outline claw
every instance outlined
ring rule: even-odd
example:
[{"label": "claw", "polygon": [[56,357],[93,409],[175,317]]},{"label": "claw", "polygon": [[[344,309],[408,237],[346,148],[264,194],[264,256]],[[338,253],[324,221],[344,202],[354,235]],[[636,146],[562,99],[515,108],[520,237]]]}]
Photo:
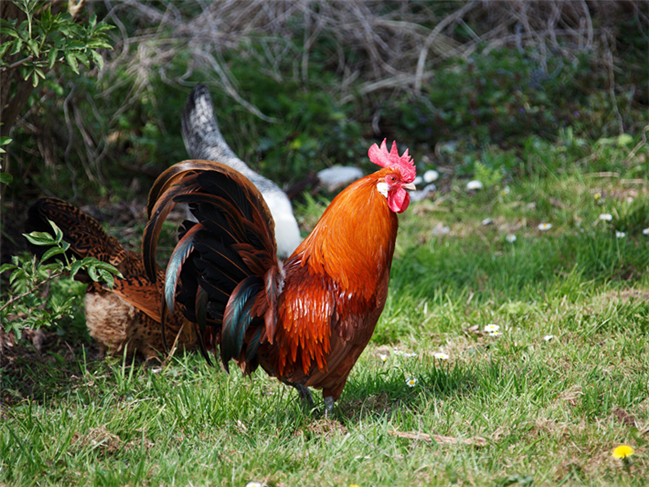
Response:
[{"label": "claw", "polygon": [[334,413],[333,412],[334,399],[332,396],[328,396],[324,398],[325,408],[325,418],[327,418]]}]

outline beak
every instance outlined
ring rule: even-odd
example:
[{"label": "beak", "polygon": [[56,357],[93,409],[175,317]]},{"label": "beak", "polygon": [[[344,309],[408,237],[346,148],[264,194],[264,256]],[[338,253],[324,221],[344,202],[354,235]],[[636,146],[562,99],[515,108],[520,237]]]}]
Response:
[{"label": "beak", "polygon": [[403,188],[407,190],[416,190],[416,187],[414,183],[410,183],[402,185]]}]

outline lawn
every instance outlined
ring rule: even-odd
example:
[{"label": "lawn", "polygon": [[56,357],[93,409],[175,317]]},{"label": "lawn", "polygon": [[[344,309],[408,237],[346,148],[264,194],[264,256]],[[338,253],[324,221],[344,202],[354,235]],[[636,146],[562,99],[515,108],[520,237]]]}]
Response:
[{"label": "lawn", "polygon": [[[0,487],[31,485],[299,487],[649,485],[649,87],[649,3],[636,0],[621,2],[455,2],[296,2],[163,0],[154,2],[76,2],[76,18],[62,17],[75,2],[12,2],[24,21],[3,22],[0,64],[6,99],[24,102],[15,122],[3,119],[1,149],[0,265],[17,259],[34,271],[10,280],[13,270],[0,275]],[[259,372],[250,377],[208,366],[198,353],[176,354],[159,364],[101,355],[86,330],[82,299],[86,285],[62,278],[29,292],[48,276],[26,253],[21,233],[29,206],[42,196],[60,197],[90,213],[130,250],[140,250],[148,190],[162,170],[185,158],[180,117],[190,89],[201,81],[209,87],[223,136],[241,159],[289,192],[305,237],[334,195],[313,186],[314,172],[339,164],[374,170],[366,155],[369,146],[386,138],[410,149],[420,175],[437,170],[436,191],[401,214],[387,304],[372,338],[328,418],[319,392],[313,410],[300,402],[296,391]],[[104,31],[112,49],[88,36],[96,17],[115,27]],[[168,256],[176,242],[176,226],[166,223],[159,252]],[[633,454],[621,460],[612,454],[622,444],[633,448]]]},{"label": "lawn", "polygon": [[[467,191],[466,180],[442,175],[436,197],[414,204],[402,215],[388,302],[373,338],[352,373],[332,417],[325,419],[320,396],[313,411],[300,404],[296,392],[258,372],[251,378],[209,367],[198,354],[176,355],[162,367],[117,359],[97,360],[89,344],[64,348],[67,337],[59,337],[57,352],[14,354],[3,373],[0,431],[0,482],[9,485],[204,485],[242,486],[253,480],[269,486],[325,485],[329,486],[528,485],[645,485],[649,480],[647,437],[649,430],[649,281],[646,273],[649,260],[649,190],[646,178],[647,148],[638,137],[639,149],[628,159],[634,144],[594,144],[576,153],[564,142],[547,143],[520,156],[529,167],[522,175],[478,191]],[[325,206],[310,199],[297,210],[302,223],[308,228]],[[630,444],[636,452],[626,461],[612,458],[614,447]]]}]

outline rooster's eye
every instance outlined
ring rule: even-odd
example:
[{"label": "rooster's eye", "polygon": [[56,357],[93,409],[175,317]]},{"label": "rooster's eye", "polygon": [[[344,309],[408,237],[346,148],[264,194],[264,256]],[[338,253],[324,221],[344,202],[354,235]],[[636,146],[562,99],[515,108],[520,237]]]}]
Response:
[{"label": "rooster's eye", "polygon": [[396,180],[395,176],[390,176],[389,175],[388,180],[390,183],[394,183]]}]

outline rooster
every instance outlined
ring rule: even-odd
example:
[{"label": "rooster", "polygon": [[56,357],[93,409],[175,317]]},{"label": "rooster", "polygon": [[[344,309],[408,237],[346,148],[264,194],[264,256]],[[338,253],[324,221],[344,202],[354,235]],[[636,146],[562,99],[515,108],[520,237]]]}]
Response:
[{"label": "rooster", "polygon": [[189,95],[182,116],[182,134],[188,154],[192,158],[219,161],[236,170],[252,181],[261,193],[275,221],[277,250],[280,257],[285,258],[289,256],[301,242],[300,231],[292,209],[291,203],[285,192],[280,189],[275,183],[252,170],[247,164],[237,157],[228,145],[220,132],[207,86],[199,83]]},{"label": "rooster", "polygon": [[[117,239],[107,234],[97,221],[67,202],[53,198],[42,198],[30,207],[25,228],[28,233],[36,231],[54,234],[48,220],[53,221],[63,232],[65,241],[70,244],[68,252],[78,259],[92,257],[111,264],[119,270],[123,277],[116,277],[112,289],[93,281],[80,273],[75,278],[90,283],[84,299],[86,320],[90,335],[97,340],[101,351],[118,355],[140,351],[148,360],[157,357],[168,344],[173,344],[178,334],[178,344],[189,349],[197,343],[195,324],[187,323],[182,313],[182,307],[166,319],[166,329],[163,334],[160,326],[162,309],[161,300],[164,283],[164,271],[159,267],[153,268],[157,278],[152,281],[147,277],[141,254],[124,249]],[[47,251],[47,247],[30,245],[31,250],[41,257]]]},{"label": "rooster", "polygon": [[[196,222],[185,221],[178,244],[170,258],[166,273],[165,299],[172,313],[182,302],[187,319],[197,323],[210,343],[219,345],[221,361],[227,372],[230,360],[234,360],[247,375],[260,366],[270,375],[297,388],[302,398],[313,404],[309,387],[322,390],[327,415],[342,391],[352,368],[369,341],[385,304],[398,224],[397,214],[405,211],[409,204],[408,190],[414,189],[415,168],[407,151],[400,157],[395,142],[389,152],[384,141],[380,147],[375,144],[368,150],[369,159],[382,169],[351,184],[332,201],[310,234],[283,264],[278,261],[272,217],[259,191],[245,176],[226,165],[216,162],[196,160],[181,162],[167,169],[156,181],[149,195],[148,209],[150,217],[143,240],[143,253],[148,276],[156,281],[155,258],[158,234],[168,212],[178,203],[188,203]],[[206,357],[205,342],[199,344]]]}]

